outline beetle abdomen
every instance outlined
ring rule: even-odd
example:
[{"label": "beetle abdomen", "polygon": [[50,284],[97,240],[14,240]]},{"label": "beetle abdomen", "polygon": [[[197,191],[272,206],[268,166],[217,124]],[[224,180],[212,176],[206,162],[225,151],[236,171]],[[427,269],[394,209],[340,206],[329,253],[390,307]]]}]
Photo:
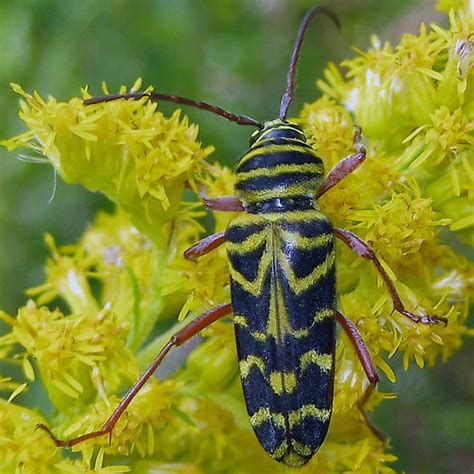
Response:
[{"label": "beetle abdomen", "polygon": [[244,214],[232,222],[227,231],[229,257],[231,269],[232,301],[240,369],[245,398],[252,426],[263,447],[273,458],[292,466],[304,465],[321,445],[327,433],[332,405],[335,326],[333,315],[335,300],[334,248],[332,226],[325,216],[316,210],[269,213],[262,215]]}]

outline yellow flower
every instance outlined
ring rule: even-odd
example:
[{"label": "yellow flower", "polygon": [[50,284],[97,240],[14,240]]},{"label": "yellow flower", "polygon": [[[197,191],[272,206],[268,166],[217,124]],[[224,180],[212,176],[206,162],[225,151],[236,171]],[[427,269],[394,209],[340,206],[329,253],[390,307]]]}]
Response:
[{"label": "yellow flower", "polygon": [[35,374],[29,359],[35,360],[43,383],[53,404],[59,409],[66,412],[71,410],[72,399],[76,403],[88,403],[104,386],[109,390],[117,390],[124,378],[129,381],[133,379],[137,373],[131,365],[131,355],[125,350],[125,325],[117,323],[110,311],[105,309],[97,313],[65,316],[58,310],[51,312],[46,307],[39,308],[30,300],[25,307],[19,309],[17,319],[0,312],[0,318],[13,327],[11,332],[1,338],[2,344],[18,344],[23,347],[23,366],[26,377],[31,380],[35,380]]},{"label": "yellow flower", "polygon": [[[157,380],[152,380],[152,383],[146,385],[136,398],[133,403],[115,427],[112,437],[102,436],[71,448],[75,451],[80,451],[85,459],[91,458],[95,449],[100,446],[105,454],[128,455],[136,451],[140,457],[150,456],[163,449],[156,441],[156,433],[175,416],[169,412],[176,400],[176,383],[169,381],[160,384]],[[95,431],[101,428],[121,399],[117,395],[97,401],[81,412],[64,420],[56,419],[55,431],[62,436],[68,438]]]},{"label": "yellow flower", "polygon": [[[161,231],[163,223],[173,218],[179,208],[185,182],[193,182],[194,175],[200,171],[203,159],[213,151],[212,147],[202,148],[197,141],[198,127],[190,125],[187,118],[180,119],[180,111],[176,110],[169,119],[156,110],[158,105],[150,101],[120,100],[87,107],[80,98],[71,99],[68,103],[61,103],[51,97],[46,101],[36,92],[32,95],[25,92],[20,86],[14,85],[14,90],[22,96],[20,117],[29,126],[29,131],[2,143],[11,151],[24,146],[47,158],[64,180],[69,183],[79,183],[92,191],[101,191],[128,213],[136,226],[153,240],[162,241]],[[132,90],[140,87],[142,81],[138,80]],[[84,90],[84,99],[91,96]]]},{"label": "yellow flower", "polygon": [[45,237],[45,241],[52,253],[52,257],[47,260],[46,267],[46,282],[27,291],[28,296],[37,296],[37,303],[41,305],[49,303],[59,297],[60,297],[68,304],[72,311],[78,313],[88,311],[98,311],[99,309],[88,282],[88,277],[91,273],[91,267],[93,262],[85,256],[82,249],[72,246],[58,250],[53,237],[49,233]]},{"label": "yellow flower", "polygon": [[[31,410],[17,406],[4,400],[0,400],[0,451],[1,471],[6,472],[35,472],[42,474],[61,472],[54,467],[60,460],[60,456],[51,440],[42,432],[35,429],[35,425],[44,421],[40,416]],[[17,470],[21,466],[21,471]]]},{"label": "yellow flower", "polygon": [[228,273],[228,266],[224,249],[203,256],[195,261],[188,260],[183,257],[176,259],[168,268],[164,270],[164,279],[169,282],[163,286],[162,294],[166,296],[178,291],[183,292],[188,295],[187,300],[180,313],[180,318],[184,317],[190,311],[203,311],[205,307],[214,306],[228,300],[229,295],[225,287],[228,283],[229,278]]},{"label": "yellow flower", "polygon": [[374,144],[377,154],[382,149],[385,155],[391,151],[393,161],[392,172],[399,172],[416,177],[422,192],[432,199],[432,207],[442,217],[451,219],[450,228],[471,244],[474,224],[472,205],[474,197],[474,171],[472,166],[474,131],[473,125],[474,113],[474,81],[472,32],[474,28],[474,13],[471,8],[450,12],[450,30],[433,24],[429,32],[423,24],[418,35],[403,35],[400,44],[394,47],[387,43],[382,45],[376,37],[372,37],[372,48],[353,59],[342,63],[349,69],[345,79],[332,64],[326,72],[326,82],[318,81],[318,86],[330,97],[335,99],[355,114],[355,122],[362,127],[364,133]]},{"label": "yellow flower", "polygon": [[442,11],[449,11],[452,9],[460,9],[465,7],[468,8],[471,3],[470,0],[438,0],[437,6],[437,10],[438,9]]},{"label": "yellow flower", "polygon": [[[23,98],[20,115],[30,130],[2,143],[11,150],[24,146],[46,158],[64,179],[104,193],[118,206],[113,214],[100,213],[75,246],[57,247],[51,236],[45,237],[52,254],[47,263],[46,282],[28,291],[36,300],[19,309],[17,317],[0,312],[11,331],[0,338],[0,358],[21,363],[28,382],[38,373],[55,413],[47,422],[57,436],[70,438],[100,429],[120,401],[120,395],[159,353],[171,336],[209,307],[229,300],[229,271],[224,247],[191,262],[182,255],[205,231],[198,220],[204,213],[200,204],[182,202],[185,185],[198,192],[203,184],[210,197],[234,194],[234,176],[228,168],[204,161],[213,149],[199,145],[196,128],[176,112],[166,119],[149,100],[120,100],[86,107],[79,97],[63,103],[14,88]],[[422,25],[418,35],[404,35],[396,47],[372,37],[372,48],[343,63],[349,70],[344,77],[333,63],[318,84],[325,96],[304,108],[298,120],[329,171],[343,158],[354,153],[354,123],[363,127],[367,161],[317,202],[336,227],[348,228],[370,243],[409,312],[446,317],[448,326],[417,324],[395,310],[390,293],[372,262],[361,259],[339,241],[337,245],[338,306],[357,326],[381,375],[393,382],[397,379],[389,359],[398,354],[406,370],[413,362],[421,368],[447,358],[462,345],[462,337],[473,333],[465,325],[474,290],[474,267],[439,237],[440,226],[472,241],[474,79],[472,34],[474,23],[470,2],[440,1],[439,8],[464,8],[450,13],[450,28]],[[243,473],[293,472],[267,457],[251,430],[243,399],[232,325],[224,319],[203,331],[200,346],[184,346],[173,351],[186,359],[185,367],[168,359],[166,382],[151,379],[128,408],[112,433],[73,447],[78,458],[72,459],[55,447],[44,431],[34,431],[35,423],[47,421],[12,403],[29,384],[1,377],[0,386],[12,391],[9,402],[0,402],[0,470],[11,469],[16,458],[45,472],[74,472]],[[342,332],[336,347],[334,411],[329,436],[316,456],[300,472],[335,472],[394,473],[388,465],[396,459],[388,450],[388,443],[378,437],[357,405],[370,385],[349,338]],[[374,391],[365,409],[372,410],[396,394]],[[212,227],[219,232],[225,229],[234,214],[216,213]],[[67,306],[63,310],[46,308],[58,299]]]}]

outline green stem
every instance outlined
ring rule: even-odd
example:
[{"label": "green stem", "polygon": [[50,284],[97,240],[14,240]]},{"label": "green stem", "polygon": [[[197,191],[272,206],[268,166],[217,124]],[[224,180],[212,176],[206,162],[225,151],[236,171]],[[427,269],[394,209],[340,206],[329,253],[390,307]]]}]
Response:
[{"label": "green stem", "polygon": [[141,316],[135,329],[133,338],[130,345],[131,351],[136,351],[148,336],[153,329],[163,310],[165,303],[161,293],[162,287],[163,269],[166,264],[166,253],[164,245],[155,246],[153,254],[154,266],[152,280],[149,293],[149,302],[148,306]]}]

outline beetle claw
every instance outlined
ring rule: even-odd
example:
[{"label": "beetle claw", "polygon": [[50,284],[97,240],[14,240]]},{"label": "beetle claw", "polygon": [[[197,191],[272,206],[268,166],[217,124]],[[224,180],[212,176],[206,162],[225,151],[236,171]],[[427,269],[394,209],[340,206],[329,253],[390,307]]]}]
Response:
[{"label": "beetle claw", "polygon": [[409,318],[416,323],[429,324],[436,324],[440,322],[447,326],[448,321],[447,318],[441,317],[434,315],[425,315],[419,316],[413,313],[406,311],[402,311],[401,313]]},{"label": "beetle claw", "polygon": [[435,324],[439,322],[443,323],[446,327],[448,322],[447,318],[441,317],[434,315],[425,315],[420,318],[420,322],[424,324]]}]

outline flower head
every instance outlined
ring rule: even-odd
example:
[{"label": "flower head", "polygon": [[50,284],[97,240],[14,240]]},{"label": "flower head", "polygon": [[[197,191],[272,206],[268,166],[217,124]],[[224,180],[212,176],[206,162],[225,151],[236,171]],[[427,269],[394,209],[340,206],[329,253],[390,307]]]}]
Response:
[{"label": "flower head", "polygon": [[[180,119],[180,111],[176,110],[169,119],[157,110],[157,104],[147,100],[119,100],[86,107],[82,99],[75,98],[66,103],[61,103],[51,96],[46,101],[38,93],[28,94],[20,86],[14,85],[14,89],[22,98],[20,117],[29,126],[29,131],[2,143],[10,150],[25,147],[46,158],[66,182],[82,184],[91,191],[101,191],[128,213],[139,229],[152,238],[160,239],[161,223],[171,220],[178,210],[185,182],[193,183],[194,176],[200,171],[204,158],[212,152],[212,147],[202,148],[197,141],[198,127],[189,124],[187,117]],[[140,80],[134,84],[132,91],[142,85]],[[83,90],[84,99],[90,97],[89,92]]]},{"label": "flower head", "polygon": [[[230,169],[204,161],[213,149],[199,145],[196,128],[177,112],[166,118],[150,100],[118,100],[87,107],[79,97],[63,103],[14,88],[23,98],[20,115],[30,130],[3,143],[8,149],[29,148],[52,164],[65,181],[105,193],[117,206],[113,214],[100,213],[75,246],[57,246],[51,236],[45,237],[52,254],[46,265],[46,282],[28,291],[33,300],[20,308],[16,317],[0,312],[11,331],[0,338],[0,358],[21,363],[26,382],[0,378],[0,387],[9,391],[11,399],[0,403],[1,469],[12,470],[16,458],[26,467],[37,466],[45,472],[78,472],[239,473],[289,472],[264,454],[250,427],[242,394],[232,325],[225,319],[202,331],[203,342],[196,347],[184,346],[186,362],[161,366],[157,375],[166,381],[150,380],[133,401],[108,437],[98,437],[74,447],[78,458],[71,459],[56,448],[46,432],[33,430],[36,423],[47,423],[31,410],[14,405],[38,373],[55,413],[47,422],[56,436],[69,438],[100,429],[117,406],[121,394],[154,359],[174,334],[209,307],[229,300],[229,271],[224,247],[191,262],[182,255],[203,233],[201,206],[182,200],[185,185],[198,192],[204,185],[210,197],[233,194],[234,178]],[[399,45],[382,44],[374,35],[370,49],[343,63],[348,70],[344,76],[333,63],[318,84],[324,97],[305,106],[297,120],[329,170],[344,157],[354,153],[354,123],[362,126],[368,154],[365,163],[317,201],[334,225],[353,231],[372,246],[382,267],[389,276],[408,311],[447,318],[448,326],[418,324],[395,310],[390,291],[371,261],[361,259],[339,241],[337,245],[338,308],[355,323],[379,372],[392,382],[397,379],[390,359],[398,353],[406,370],[414,363],[421,368],[446,359],[462,345],[469,305],[473,296],[474,266],[441,239],[439,229],[472,240],[474,78],[472,32],[474,25],[471,2],[439,1],[439,8],[460,8],[450,13],[450,28],[422,25],[417,35],[403,35]],[[370,384],[349,338],[343,331],[337,341],[333,416],[327,441],[301,472],[357,472],[392,474],[389,464],[396,459],[359,408]],[[371,411],[396,395],[375,390],[364,408]],[[222,232],[234,214],[218,214],[209,226]],[[61,303],[61,310],[44,306]]]}]

